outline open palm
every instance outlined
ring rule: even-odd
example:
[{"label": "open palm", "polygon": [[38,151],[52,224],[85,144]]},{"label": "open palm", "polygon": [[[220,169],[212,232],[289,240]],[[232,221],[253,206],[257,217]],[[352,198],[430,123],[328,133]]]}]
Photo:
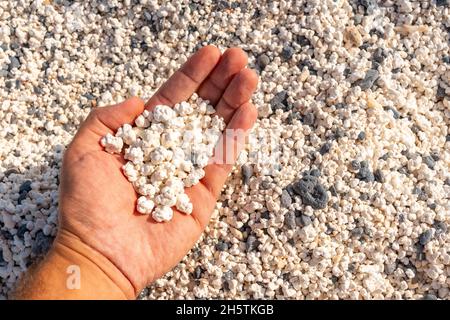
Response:
[{"label": "open palm", "polygon": [[[222,56],[218,49],[212,46],[207,46],[195,53],[157,92],[146,104],[138,98],[131,98],[120,104],[93,110],[81,127],[65,153],[61,177],[60,196],[60,233],[66,233],[78,238],[110,260],[130,282],[137,293],[144,287],[168,271],[179,262],[195,243],[208,222],[221,189],[233,165],[227,164],[210,164],[205,169],[205,176],[200,183],[186,190],[194,209],[192,215],[185,215],[174,210],[174,218],[168,223],[157,223],[150,216],[137,213],[135,209],[138,195],[122,173],[121,168],[125,161],[121,155],[112,155],[105,152],[98,142],[108,132],[112,133],[125,123],[130,123],[146,108],[151,110],[157,104],[173,105],[188,98],[195,92],[215,105],[217,114],[225,119],[228,129],[250,129],[255,122],[257,113],[255,108],[249,101],[257,83],[257,75],[251,70],[245,68],[247,61],[245,53],[239,49],[228,49]],[[238,143],[231,138],[223,136],[227,143]],[[237,152],[231,156],[236,157]]]}]

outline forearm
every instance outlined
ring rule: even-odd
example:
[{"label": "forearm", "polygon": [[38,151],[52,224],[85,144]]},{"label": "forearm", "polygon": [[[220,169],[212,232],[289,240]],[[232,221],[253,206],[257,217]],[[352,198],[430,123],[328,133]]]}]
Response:
[{"label": "forearm", "polygon": [[128,280],[108,259],[85,244],[76,237],[66,232],[60,232],[51,250],[44,259],[26,273],[20,283],[14,295],[14,299],[134,299],[136,295],[134,288]]}]

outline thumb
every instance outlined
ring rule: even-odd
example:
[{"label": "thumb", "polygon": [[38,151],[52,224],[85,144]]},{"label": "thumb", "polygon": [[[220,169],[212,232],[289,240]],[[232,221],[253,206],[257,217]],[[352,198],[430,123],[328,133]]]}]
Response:
[{"label": "thumb", "polygon": [[140,115],[144,110],[144,101],[137,97],[132,97],[118,104],[105,107],[102,107],[92,110],[94,121],[99,121],[103,125],[112,131],[115,131],[125,123],[132,123],[138,115]]}]

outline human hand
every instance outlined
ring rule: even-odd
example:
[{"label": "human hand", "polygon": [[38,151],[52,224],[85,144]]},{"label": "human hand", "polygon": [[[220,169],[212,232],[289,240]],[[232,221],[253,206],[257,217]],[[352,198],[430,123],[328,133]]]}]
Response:
[{"label": "human hand", "polygon": [[[151,109],[158,104],[173,105],[178,102],[186,100],[195,92],[215,105],[217,114],[223,117],[227,125],[227,129],[238,129],[249,130],[253,125],[257,116],[256,108],[249,101],[257,85],[257,75],[251,70],[245,68],[248,59],[241,49],[228,49],[222,56],[218,49],[212,46],[207,46],[195,53],[157,92],[146,104],[138,98],[131,98],[117,105],[94,109],[83,124],[65,153],[61,177],[59,205],[60,217],[59,234],[64,233],[75,237],[105,257],[120,270],[132,285],[136,294],[147,285],[164,274],[176,265],[197,241],[208,222],[222,187],[232,167],[232,164],[210,164],[205,169],[205,176],[200,183],[186,190],[194,207],[192,215],[179,214],[174,210],[174,218],[169,223],[157,223],[149,216],[136,213],[137,195],[132,185],[123,174],[121,168],[125,161],[122,155],[113,155],[104,151],[98,141],[107,133],[114,133],[123,123],[131,123],[145,108]],[[238,153],[234,153],[231,158],[235,159]],[[225,138],[229,144],[232,140]]]}]

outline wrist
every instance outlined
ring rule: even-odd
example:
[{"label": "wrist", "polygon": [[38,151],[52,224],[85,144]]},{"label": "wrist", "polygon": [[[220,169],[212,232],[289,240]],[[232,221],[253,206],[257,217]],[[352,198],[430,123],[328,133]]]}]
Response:
[{"label": "wrist", "polygon": [[17,298],[29,299],[135,299],[136,295],[134,288],[130,282],[115,265],[100,253],[83,242],[80,238],[65,230],[60,230],[49,253],[46,256],[38,265],[27,273],[24,284],[26,292],[19,292]]}]

